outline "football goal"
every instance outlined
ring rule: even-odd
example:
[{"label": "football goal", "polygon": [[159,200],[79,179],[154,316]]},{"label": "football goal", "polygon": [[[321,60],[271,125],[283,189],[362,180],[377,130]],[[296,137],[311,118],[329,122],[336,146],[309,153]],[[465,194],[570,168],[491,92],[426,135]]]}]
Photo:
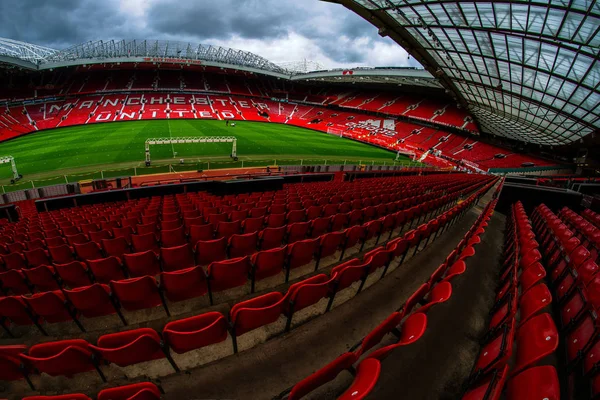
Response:
[{"label": "football goal", "polygon": [[150,138],[145,141],[145,165],[150,167],[151,163],[150,145],[164,145],[183,144],[206,143],[232,143],[232,148],[230,156],[234,161],[238,161],[237,152],[237,141],[236,137],[230,136],[208,136],[204,137],[190,137],[168,138]]}]

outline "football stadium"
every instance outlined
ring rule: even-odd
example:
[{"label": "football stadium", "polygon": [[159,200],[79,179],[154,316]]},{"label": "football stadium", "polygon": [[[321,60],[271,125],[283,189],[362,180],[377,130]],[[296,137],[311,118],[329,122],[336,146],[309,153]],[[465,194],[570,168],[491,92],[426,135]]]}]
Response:
[{"label": "football stadium", "polygon": [[[281,10],[296,3],[294,18],[307,26],[337,26],[333,18],[350,21],[388,49],[364,63],[352,61],[354,49],[331,49],[342,61],[329,65],[268,60],[270,39],[253,51],[189,40],[189,30],[211,31],[209,1],[181,2],[182,14],[198,12],[207,19],[154,39],[105,39],[98,37],[78,44],[79,30],[71,30],[57,42],[43,37],[60,26],[50,22],[50,3],[42,0],[47,26],[33,18],[25,30],[42,32],[34,43],[0,6],[0,37],[0,62],[0,398],[81,400],[158,399],[369,399],[560,400],[600,399],[600,3],[593,1],[492,1],[310,0],[277,2]],[[227,26],[252,26],[254,13],[268,15],[267,6],[243,0]],[[121,19],[109,4],[94,4],[89,15],[104,7],[113,23],[102,30],[112,36],[122,28]],[[164,0],[145,2],[113,2],[137,17]],[[341,31],[331,35],[324,48],[335,48],[349,32]],[[403,65],[386,65],[390,52],[407,55]],[[70,10],[66,4],[54,5],[66,16]],[[285,47],[290,60],[297,58],[293,49]]]}]

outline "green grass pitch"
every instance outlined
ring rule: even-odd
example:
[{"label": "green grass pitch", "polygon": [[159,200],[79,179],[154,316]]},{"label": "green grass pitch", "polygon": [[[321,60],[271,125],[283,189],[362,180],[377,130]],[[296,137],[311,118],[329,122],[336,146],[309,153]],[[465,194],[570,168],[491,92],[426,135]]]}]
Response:
[{"label": "green grass pitch", "polygon": [[[144,143],[147,138],[195,136],[236,136],[239,162],[233,163],[229,156],[231,149],[231,143],[156,145],[151,146],[153,165],[176,164],[182,158],[188,163],[210,162],[210,168],[231,167],[249,166],[281,164],[317,163],[327,160],[328,164],[361,162],[392,165],[396,156],[393,152],[336,136],[288,125],[254,122],[236,121],[236,127],[227,127],[224,121],[198,120],[151,120],[94,124],[61,128],[35,133],[0,144],[0,156],[11,155],[15,158],[19,172],[24,176],[23,181],[68,175],[83,175],[94,171],[144,167]],[[11,176],[10,167],[5,165],[0,168],[0,183],[6,184]],[[395,164],[411,162],[408,158],[404,158]]]}]

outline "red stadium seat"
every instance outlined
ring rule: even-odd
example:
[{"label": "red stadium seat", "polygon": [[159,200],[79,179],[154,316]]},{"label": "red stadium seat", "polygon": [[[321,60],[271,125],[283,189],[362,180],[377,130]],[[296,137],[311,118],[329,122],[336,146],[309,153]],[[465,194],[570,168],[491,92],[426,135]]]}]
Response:
[{"label": "red stadium seat", "polygon": [[516,363],[513,368],[513,375],[518,373],[529,367],[546,356],[553,353],[558,346],[559,339],[558,332],[550,314],[545,313],[534,317],[525,322],[518,330],[516,339],[517,345]]},{"label": "red stadium seat", "polygon": [[8,292],[18,295],[22,294],[31,293],[31,289],[27,281],[25,276],[21,270],[9,270],[5,272],[0,272],[0,290],[5,293]]},{"label": "red stadium seat", "polygon": [[[290,330],[294,314],[295,313],[318,302],[329,295],[331,285],[335,277],[330,279],[326,274],[319,274],[290,286],[286,295],[287,299],[285,312],[287,316],[286,331]],[[324,307],[322,312],[326,312],[326,307]]]},{"label": "red stadium seat", "polygon": [[71,288],[74,288],[89,285],[93,282],[90,277],[90,273],[86,264],[82,262],[76,261],[72,262],[67,264],[55,264],[54,268],[64,284]]},{"label": "red stadium seat", "polygon": [[138,229],[138,235],[132,235],[132,240],[133,248],[136,252],[140,252],[153,251],[158,254],[160,248],[155,235],[156,234],[152,233],[140,234]]},{"label": "red stadium seat", "polygon": [[[100,259],[104,257],[102,253],[101,248],[97,243],[93,242],[89,242],[81,244],[74,244],[75,251],[78,257],[83,260],[95,260]],[[56,261],[55,259],[55,263],[59,263]]]},{"label": "red stadium seat", "polygon": [[77,313],[66,300],[64,293],[59,290],[52,291],[39,293],[24,297],[24,300],[35,314],[40,316],[50,323],[63,322],[72,320],[84,333],[85,330],[77,318]]},{"label": "red stadium seat", "polygon": [[529,400],[534,399],[561,400],[559,379],[556,370],[553,366],[542,366],[527,369],[515,376],[507,382],[506,397],[507,400]]},{"label": "red stadium seat", "polygon": [[372,391],[379,378],[381,367],[379,360],[373,359],[366,359],[359,364],[356,375],[352,384],[337,400],[356,400],[365,399],[368,394]]},{"label": "red stadium seat", "polygon": [[159,290],[158,282],[155,278],[149,276],[127,279],[119,281],[110,281],[111,290],[117,298],[124,309],[130,311],[134,311],[142,309],[156,307],[162,305],[167,315],[170,315],[168,308],[162,298],[162,294]]},{"label": "red stadium seat", "polygon": [[121,237],[117,237],[113,239],[105,239],[107,238],[101,240],[102,247],[107,256],[112,256],[121,257],[125,254],[131,253],[131,249],[128,241],[126,237],[122,236]]},{"label": "red stadium seat", "polygon": [[241,233],[241,221],[240,220],[232,222],[225,222],[223,221],[218,223],[216,227],[216,238],[224,237],[228,239],[233,235]]},{"label": "red stadium seat", "polygon": [[185,233],[184,227],[182,225],[178,228],[167,230],[162,229],[160,233],[161,235],[161,243],[162,247],[174,247],[183,245],[187,243],[187,239]]},{"label": "red stadium seat", "polygon": [[298,268],[308,264],[314,260],[319,250],[319,238],[314,239],[307,239],[288,245],[288,255],[289,259],[287,267],[288,267],[286,274],[286,283],[289,279],[289,271],[292,269]]},{"label": "red stadium seat", "polygon": [[190,244],[194,245],[199,241],[208,241],[214,239],[214,229],[211,224],[207,224],[201,223],[203,224],[195,224],[190,226],[189,231],[189,238]]},{"label": "red stadium seat", "polygon": [[159,261],[155,251],[148,250],[148,251],[129,254],[125,254],[124,257],[125,264],[131,277],[136,277],[148,275],[152,276],[157,275],[161,272]]},{"label": "red stadium seat", "polygon": [[289,244],[305,239],[310,228],[310,222],[298,222],[292,223],[287,225],[287,243]]},{"label": "red stadium seat", "polygon": [[17,269],[15,270],[25,269],[27,266],[25,258],[22,253],[18,252],[12,253],[0,256],[4,263],[5,269]]},{"label": "red stadium seat", "polygon": [[35,315],[21,296],[11,296],[7,297],[0,297],[0,316],[8,318],[12,322],[17,325],[28,325],[35,324],[42,334],[47,336],[47,334],[40,324],[40,320],[39,316]]},{"label": "red stadium seat", "polygon": [[89,345],[89,347],[100,355],[104,361],[105,360],[123,367],[147,361],[159,359],[166,357],[177,373],[179,369],[169,355],[168,350],[155,330],[148,328],[141,328],[132,330],[104,335],[98,339],[97,346]]},{"label": "red stadium seat", "polygon": [[213,311],[203,314],[170,322],[166,324],[163,330],[163,335],[169,347],[178,354],[181,354],[189,351],[221,342],[227,339],[228,333],[228,325],[227,320],[221,313]]},{"label": "red stadium seat", "polygon": [[227,239],[223,237],[223,238],[206,241],[198,241],[195,246],[196,256],[196,265],[207,265],[213,262],[225,260],[227,257]]},{"label": "red stadium seat", "polygon": [[285,265],[286,255],[287,255],[286,246],[258,252],[252,256],[251,260],[254,267],[253,282],[267,278],[278,274],[282,272]]},{"label": "red stadium seat", "polygon": [[266,228],[259,233],[260,249],[265,250],[281,247],[286,233],[286,228],[282,226],[277,228]]},{"label": "red stadium seat", "polygon": [[190,268],[181,269],[171,272],[163,272],[161,275],[161,285],[167,299],[174,302],[181,301],[202,296],[206,294],[208,291],[205,272],[201,267],[188,267]]},{"label": "red stadium seat", "polygon": [[37,267],[41,265],[50,265],[51,263],[49,255],[47,251],[42,248],[37,248],[27,251],[27,250],[23,252],[28,265],[31,267]]},{"label": "red stadium seat", "polygon": [[163,268],[164,271],[177,271],[195,266],[194,255],[191,246],[187,243],[179,246],[166,248],[161,248],[161,256]]},{"label": "red stadium seat", "polygon": [[102,259],[87,261],[87,263],[95,278],[98,282],[108,284],[112,280],[120,280],[126,278],[125,269],[120,259],[116,257],[110,257]]},{"label": "red stadium seat", "polygon": [[65,289],[64,291],[66,296],[73,305],[77,311],[87,318],[109,315],[117,313],[125,326],[127,324],[111,295],[109,286],[102,284],[96,283],[89,286],[76,288],[71,290]]},{"label": "red stadium seat", "polygon": [[31,268],[22,270],[25,275],[31,284],[36,287],[40,291],[44,291],[61,289],[58,283],[56,271],[53,266],[45,265],[40,265],[39,267]]},{"label": "red stadium seat", "polygon": [[209,285],[209,294],[212,302],[212,293],[221,291],[236,287],[242,286],[247,282],[251,270],[251,266],[249,258],[245,257],[213,262],[208,266],[207,273],[207,277]]},{"label": "red stadium seat", "polygon": [[264,216],[260,216],[258,217],[250,218],[246,218],[246,219],[242,221],[243,231],[245,233],[250,233],[257,232],[261,231],[264,227],[265,223],[265,218]]},{"label": "red stadium seat", "polygon": [[26,350],[26,345],[5,345],[0,347],[0,381],[16,381],[25,378],[33,391],[35,390],[28,376],[28,371],[22,364],[20,357]]},{"label": "red stadium seat", "polygon": [[255,233],[241,234],[235,234],[229,237],[229,256],[232,258],[247,256],[251,255],[257,251],[258,241],[258,233],[254,232]]},{"label": "red stadium seat", "polygon": [[161,393],[158,387],[154,384],[150,382],[141,382],[123,386],[105,389],[98,393],[97,400],[159,400],[161,397]]},{"label": "red stadium seat", "polygon": [[52,376],[64,376],[71,377],[75,374],[90,371],[96,369],[100,375],[103,381],[106,381],[98,366],[94,362],[93,355],[89,343],[81,339],[74,339],[61,341],[36,344],[29,348],[27,355],[21,354],[20,356],[26,364],[40,371]]},{"label": "red stadium seat", "polygon": [[272,292],[235,304],[230,311],[230,319],[232,326],[232,337],[234,345],[234,352],[237,353],[237,337],[262,326],[270,324],[276,321],[282,313],[284,309],[284,296],[278,292]]}]

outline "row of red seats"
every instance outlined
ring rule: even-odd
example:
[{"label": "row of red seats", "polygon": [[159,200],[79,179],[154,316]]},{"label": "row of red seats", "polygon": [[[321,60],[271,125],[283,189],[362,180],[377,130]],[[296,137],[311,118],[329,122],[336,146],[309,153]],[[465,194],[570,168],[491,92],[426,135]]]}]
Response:
[{"label": "row of red seats", "polygon": [[588,208],[583,211],[581,215],[597,227],[600,228],[600,214],[597,213]]},{"label": "row of red seats", "polygon": [[553,355],[558,346],[559,336],[556,326],[551,316],[547,311],[551,308],[552,297],[548,288],[543,282],[546,275],[542,262],[542,257],[531,224],[520,202],[511,207],[512,212],[507,219],[505,245],[503,253],[504,260],[500,274],[495,306],[491,309],[488,329],[481,342],[482,346],[467,384],[469,388],[463,397],[463,400],[500,399],[506,385],[506,399],[511,400],[537,398],[560,399],[560,390],[558,376],[555,368],[542,361],[547,357]]},{"label": "row of red seats", "polygon": [[[237,337],[265,325],[275,322],[282,314],[287,317],[286,330],[290,328],[294,314],[302,309],[317,303],[320,299],[329,298],[325,312],[331,307],[336,293],[349,287],[355,282],[361,281],[361,289],[366,279],[377,271],[384,270],[376,279],[382,279],[393,259],[399,265],[412,247],[417,251],[424,238],[428,240],[423,245],[427,244],[432,234],[451,223],[473,205],[489,186],[485,186],[468,199],[431,221],[397,239],[366,254],[362,260],[355,259],[333,268],[330,278],[323,274],[317,275],[291,286],[285,295],[278,292],[272,292],[234,305],[229,312],[229,322],[220,312],[210,312],[201,315],[167,323],[162,332],[162,336],[152,329],[143,328],[100,336],[95,346],[81,339],[75,339],[33,345],[26,351],[25,346],[0,347],[0,358],[6,366],[2,380],[26,379],[35,370],[52,375],[71,376],[80,372],[96,370],[104,380],[99,360],[109,361],[122,367],[159,358],[167,358],[175,370],[179,370],[170,353],[170,349],[179,354],[223,341],[230,335],[234,346],[233,351],[237,352]],[[430,296],[439,296],[439,290],[433,290]],[[16,356],[24,363],[15,363]]]},{"label": "row of red seats", "polygon": [[[157,257],[153,251],[124,255],[131,279],[110,280],[111,291],[106,285],[92,285],[96,277],[89,272],[100,269],[101,264],[109,264],[108,260],[88,261],[90,269],[84,263],[75,261],[68,264],[51,267],[44,265],[32,269],[13,270],[0,274],[1,278],[13,278],[7,284],[24,290],[29,286],[25,278],[44,283],[37,285],[53,291],[38,293],[28,296],[0,298],[0,314],[18,324],[35,323],[43,333],[43,329],[39,324],[39,316],[50,322],[63,322],[71,319],[83,330],[78,318],[79,312],[85,316],[94,316],[118,313],[125,324],[125,320],[119,310],[121,306],[129,311],[162,305],[168,314],[168,307],[163,296],[172,301],[180,301],[208,294],[212,305],[213,293],[244,285],[250,279],[253,292],[255,282],[285,271],[285,283],[289,278],[290,271],[315,262],[315,271],[319,266],[320,260],[333,255],[340,250],[340,261],[346,250],[359,244],[362,248],[367,240],[375,239],[375,246],[383,232],[389,232],[388,240],[395,228],[415,221],[444,205],[450,204],[455,197],[448,195],[442,198],[431,200],[407,215],[402,211],[338,232],[327,233],[318,238],[298,241],[290,245],[256,253],[256,239],[243,256],[229,260],[218,260],[220,252],[215,250],[214,241],[198,242],[197,246],[208,242],[207,252],[214,258],[206,270],[196,265],[199,259],[193,255],[189,244],[162,250],[163,260],[163,273]],[[52,273],[57,270],[60,277],[64,277],[72,290],[63,289]],[[111,271],[115,272],[114,278],[124,278],[113,256]],[[159,274],[161,278],[159,283],[153,276]]]},{"label": "row of red seats", "polygon": [[[465,259],[475,254],[473,245],[480,242],[479,236],[483,231],[483,225],[491,215],[495,202],[488,205],[483,213],[447,259],[431,276],[428,281],[419,287],[398,310],[388,317],[359,342],[326,366],[301,381],[277,397],[292,400],[300,399],[318,390],[346,370],[355,376],[352,384],[338,399],[363,399],[372,391],[376,384],[381,368],[380,362],[396,349],[413,343],[421,338],[427,328],[427,312],[436,305],[448,301],[452,294],[451,281],[465,271]],[[456,207],[463,213],[478,202],[480,196],[488,190],[487,186]],[[409,231],[403,239],[397,239],[388,243],[388,250],[399,247],[402,240],[410,241],[411,234]],[[420,239],[428,238],[432,233],[423,235]],[[416,231],[426,232],[420,226]],[[417,243],[415,250],[419,247]]]},{"label": "row of red seats", "polygon": [[[161,397],[161,390],[158,386],[151,382],[141,382],[139,383],[104,389],[99,392],[95,400],[159,400]],[[72,393],[74,394],[50,396],[36,396],[38,395],[24,397],[22,400],[92,400],[89,396],[79,393]]]},{"label": "row of red seats", "polygon": [[567,207],[563,207],[558,215],[567,225],[573,232],[575,237],[580,240],[581,245],[586,247],[590,253],[590,257],[597,263],[600,263],[600,228],[598,228],[593,224]]},{"label": "row of red seats", "polygon": [[[204,223],[211,222],[215,225],[221,221],[236,220],[244,217],[244,208],[250,212],[249,217],[258,217],[270,214],[278,214],[278,221],[287,212],[313,207],[315,199],[324,207],[323,214],[330,213],[337,203],[344,213],[355,208],[370,206],[389,201],[392,195],[397,200],[417,196],[417,190],[394,191],[389,189],[380,189],[381,197],[373,196],[372,190],[366,193],[359,192],[348,193],[342,197],[326,193],[310,193],[311,198],[307,199],[303,196],[301,204],[299,196],[273,197],[272,201],[282,203],[272,204],[251,199],[251,203],[236,204],[239,210],[234,214],[233,210],[224,210],[234,201],[224,200],[203,201],[193,197],[185,199],[185,203],[178,204],[172,203],[163,205],[163,214],[154,199],[136,203],[134,208],[126,207],[112,208],[107,212],[101,212],[97,217],[93,217],[94,213],[100,211],[92,207],[81,207],[81,215],[77,209],[59,213],[40,214],[41,222],[29,221],[3,227],[0,241],[6,244],[28,240],[53,238],[59,236],[74,235],[80,233],[89,234],[100,231],[130,226],[139,233],[155,232],[154,226],[158,221],[160,215],[160,225],[177,221],[178,206],[183,210],[185,226],[201,222],[193,218],[204,217]],[[430,179],[429,184],[421,185],[421,193],[428,190],[436,181]],[[163,228],[173,229],[182,224],[174,222],[174,224]],[[229,219],[220,218],[219,214],[229,214]],[[442,185],[436,190],[444,190],[449,185]],[[320,209],[310,209],[311,214]],[[176,218],[170,219],[167,217],[174,214]],[[419,202],[419,196],[412,200]],[[285,209],[294,205],[293,210]],[[253,205],[249,209],[243,205]],[[213,214],[215,214],[215,221],[211,220]]]},{"label": "row of red seats", "polygon": [[565,347],[564,362],[567,376],[565,392],[573,398],[597,398],[600,394],[600,361],[598,357],[600,346],[599,335],[598,310],[600,310],[600,276],[598,272],[598,266],[588,250],[562,220],[558,217],[546,206],[543,204],[535,209],[533,216],[534,228],[541,241],[541,248],[548,261],[547,265],[555,299],[559,306],[558,311]]}]

